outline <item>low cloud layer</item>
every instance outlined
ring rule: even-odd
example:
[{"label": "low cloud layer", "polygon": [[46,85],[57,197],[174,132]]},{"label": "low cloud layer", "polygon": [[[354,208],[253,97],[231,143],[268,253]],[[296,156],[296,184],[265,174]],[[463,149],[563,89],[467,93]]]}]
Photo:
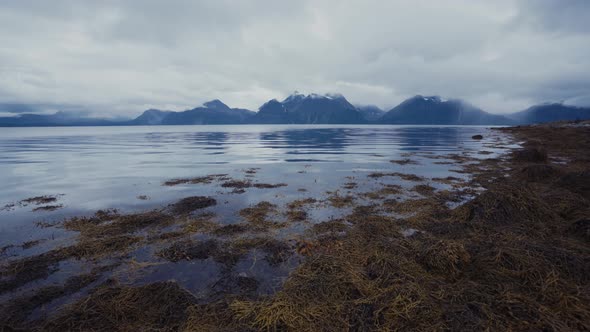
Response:
[{"label": "low cloud layer", "polygon": [[66,105],[70,109],[81,108],[103,116],[133,116],[148,108],[182,110],[218,97],[230,106],[255,109],[268,99],[285,97],[293,91],[325,93],[340,92],[354,104],[374,104],[387,109],[415,94],[462,98],[491,112],[500,113],[515,111],[544,101],[561,101],[581,105],[590,105],[590,9],[590,1],[582,0],[479,0],[421,1],[417,0],[377,1],[304,0],[287,2],[266,0],[140,1],[21,1],[3,1],[0,6],[0,104]]}]

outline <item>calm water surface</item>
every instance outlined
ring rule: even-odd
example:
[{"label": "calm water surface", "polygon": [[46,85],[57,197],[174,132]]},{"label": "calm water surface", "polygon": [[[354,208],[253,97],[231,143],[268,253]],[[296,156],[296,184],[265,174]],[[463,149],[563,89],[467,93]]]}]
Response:
[{"label": "calm water surface", "polygon": [[[0,128],[0,247],[8,248],[0,252],[0,262],[38,254],[71,243],[77,234],[58,227],[37,227],[37,222],[55,223],[71,216],[93,214],[97,209],[116,208],[123,212],[139,212],[162,207],[188,196],[213,196],[219,204],[205,210],[216,214],[215,221],[224,224],[243,222],[239,214],[240,209],[268,200],[282,209],[292,200],[313,197],[321,202],[334,192],[345,195],[351,190],[358,193],[375,191],[383,184],[397,184],[409,189],[417,184],[396,177],[374,178],[366,176],[372,172],[396,172],[416,174],[425,178],[423,182],[444,190],[446,185],[431,181],[433,177],[466,176],[452,172],[458,166],[449,160],[432,158],[452,154],[463,154],[480,158],[494,158],[510,147],[510,139],[501,133],[482,127],[378,126],[178,126],[132,127],[34,128]],[[277,265],[270,265],[256,248],[229,270],[212,259],[168,262],[154,255],[163,245],[155,244],[133,249],[129,254],[129,261],[108,272],[92,285],[71,296],[58,299],[43,307],[50,311],[83,296],[92,288],[111,277],[128,284],[138,284],[173,279],[200,298],[206,299],[215,285],[229,276],[247,276],[258,280],[258,293],[273,293],[298,263],[298,257]],[[286,183],[283,187],[268,189],[249,188],[243,193],[232,193],[233,188],[223,188],[219,183],[164,186],[163,182],[174,178],[193,177],[225,173],[234,179],[273,184]],[[71,259],[59,263],[58,269],[47,278],[29,283],[18,290],[0,295],[0,303],[37,287],[63,283],[67,277],[92,270],[95,262]],[[349,214],[352,207],[337,209],[330,205],[320,203],[307,211],[308,217],[305,222],[292,223],[270,235],[287,241],[300,234],[310,225]],[[59,195],[56,203],[64,206],[54,211],[32,211],[36,205],[18,205],[20,200],[41,195]],[[389,161],[411,158],[416,164],[399,165]],[[366,196],[357,195],[356,204],[373,204]],[[33,240],[44,240],[39,244],[31,247],[18,245]],[[135,262],[155,263],[137,271]],[[344,184],[354,182],[358,188],[347,190]],[[474,134],[483,134],[484,140],[472,140]],[[256,174],[248,174],[248,168],[258,168]],[[206,235],[194,235],[198,240]]]},{"label": "calm water surface", "polygon": [[[54,212],[32,212],[32,206],[0,210],[0,246],[35,237],[40,230],[33,225],[35,221],[49,221],[69,215],[91,213],[98,209],[118,208],[129,212],[158,206],[188,195],[224,195],[229,191],[216,186],[190,186],[164,187],[161,182],[172,178],[200,176],[215,173],[227,173],[236,178],[244,179],[244,170],[251,167],[260,167],[255,180],[267,183],[285,182],[290,185],[279,190],[279,196],[286,199],[319,195],[330,190],[335,190],[351,176],[360,176],[376,171],[398,171],[432,177],[447,176],[450,166],[433,164],[433,159],[420,159],[420,155],[459,153],[465,151],[476,154],[482,150],[498,151],[488,146],[505,138],[498,133],[482,127],[382,126],[308,126],[260,125],[256,126],[187,126],[119,127],[23,128],[0,128],[0,207],[29,197],[61,194],[58,203],[65,207]],[[277,190],[252,190],[242,195],[227,195],[227,199],[236,208],[258,202],[270,196],[277,196]],[[390,163],[390,159],[405,159],[404,153],[417,153],[413,158],[420,161],[419,165],[400,166]],[[485,139],[480,141],[472,140],[471,135],[483,134]],[[302,195],[298,188],[304,188],[309,191]],[[142,195],[148,196],[149,200],[137,199]]]}]

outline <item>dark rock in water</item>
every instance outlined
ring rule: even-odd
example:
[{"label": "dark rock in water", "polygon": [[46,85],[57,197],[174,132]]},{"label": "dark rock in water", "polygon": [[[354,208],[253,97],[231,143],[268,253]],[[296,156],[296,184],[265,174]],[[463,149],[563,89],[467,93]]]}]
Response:
[{"label": "dark rock in water", "polygon": [[545,179],[550,178],[558,174],[560,172],[554,167],[549,165],[541,164],[537,164],[535,165],[530,165],[523,168],[520,172],[520,174],[524,180],[531,182],[537,182]]},{"label": "dark rock in water", "polygon": [[474,135],[473,134],[472,139],[476,140],[480,140],[484,138],[483,137],[482,135]]},{"label": "dark rock in water", "polygon": [[568,227],[568,232],[573,235],[583,238],[585,240],[590,242],[590,219],[581,219],[571,224],[569,228]]},{"label": "dark rock in water", "polygon": [[189,213],[196,210],[216,205],[217,204],[216,200],[210,197],[202,196],[194,196],[192,197],[188,197],[183,199],[179,201],[173,205],[173,210],[175,213],[182,214]]},{"label": "dark rock in water", "polygon": [[546,162],[548,158],[547,153],[544,149],[535,147],[530,148],[526,148],[519,150],[513,152],[513,157],[515,161],[524,162]]}]

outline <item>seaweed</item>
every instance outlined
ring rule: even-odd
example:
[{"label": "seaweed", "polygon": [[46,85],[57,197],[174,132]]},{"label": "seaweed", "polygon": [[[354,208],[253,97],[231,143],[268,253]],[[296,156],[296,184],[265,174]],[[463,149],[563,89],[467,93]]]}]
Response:
[{"label": "seaweed", "polygon": [[547,153],[544,149],[536,147],[531,147],[513,151],[513,160],[520,162],[534,162],[532,163],[541,162],[546,162],[548,159]]},{"label": "seaweed", "polygon": [[349,189],[350,190],[354,189],[359,185],[355,182],[348,182],[343,185],[344,190],[345,189]]},{"label": "seaweed", "polygon": [[412,190],[424,196],[430,196],[434,194],[435,190],[435,188],[429,185],[425,184],[421,184],[413,187]]},{"label": "seaweed", "polygon": [[54,211],[63,208],[63,205],[61,204],[57,205],[51,205],[41,206],[37,207],[32,210],[33,212],[46,211]]},{"label": "seaweed", "polygon": [[312,197],[308,198],[295,200],[287,204],[287,208],[290,209],[299,209],[304,207],[304,206],[312,204],[317,203],[317,200],[314,198],[310,198]]},{"label": "seaweed", "polygon": [[18,203],[27,204],[32,204],[39,205],[51,203],[58,201],[56,196],[49,196],[45,195],[47,196],[38,196],[25,199],[22,200]]},{"label": "seaweed", "polygon": [[[93,217],[75,217],[68,219],[63,222],[63,227],[69,230],[78,231],[84,237],[100,237],[131,233],[149,226],[161,226],[170,224],[174,221],[174,217],[157,210],[147,212],[134,214],[122,215],[115,211],[98,211]],[[195,202],[191,201],[173,206],[173,209],[178,212],[190,210],[199,204],[204,204],[199,199]]]},{"label": "seaweed", "polygon": [[343,232],[349,227],[343,222],[345,221],[338,219],[334,219],[336,220],[330,220],[315,224],[311,227],[312,231],[318,234],[327,233],[338,233]]},{"label": "seaweed", "polygon": [[186,308],[196,303],[196,298],[186,290],[180,287],[177,283],[169,281],[167,282],[158,282],[142,286],[135,287],[112,285],[105,285],[95,290],[87,297],[64,308],[42,325],[42,330],[53,331],[76,330],[132,331],[143,330],[166,330],[171,331],[179,329],[187,318]]},{"label": "seaweed", "polygon": [[282,187],[287,186],[287,184],[285,183],[272,184],[264,183],[254,183],[248,180],[230,180],[225,182],[221,185],[221,186],[225,188],[234,188],[239,190],[240,189],[252,188],[252,187],[260,189],[270,189]]},{"label": "seaweed", "polygon": [[387,173],[381,172],[373,172],[368,175],[368,177],[372,178],[391,177],[399,177],[406,181],[410,181],[417,182],[422,181],[425,179],[423,177],[413,174],[409,174],[397,172],[391,172]]},{"label": "seaweed", "polygon": [[420,256],[419,260],[428,270],[436,272],[446,276],[455,276],[463,270],[467,264],[469,264],[471,257],[465,248],[463,244],[450,241],[441,240],[424,248],[419,255]]},{"label": "seaweed", "polygon": [[0,307],[0,329],[5,330],[13,330],[26,329],[31,323],[27,321],[28,316],[37,308],[58,298],[72,294],[89,285],[98,279],[98,273],[92,272],[87,274],[71,277],[66,280],[63,285],[54,285],[41,288],[29,294],[18,296]]},{"label": "seaweed", "polygon": [[390,163],[392,163],[400,165],[409,165],[409,164],[413,165],[417,165],[419,163],[415,161],[408,158],[404,159],[396,160],[390,160]]},{"label": "seaweed", "polygon": [[194,218],[189,219],[187,223],[183,227],[183,231],[186,233],[207,233],[216,232],[220,228],[219,224],[213,221],[212,220],[215,215],[211,213],[203,214],[198,216]]},{"label": "seaweed", "polygon": [[333,207],[338,208],[342,208],[353,205],[354,201],[354,197],[351,195],[346,195],[344,196],[340,195],[337,191],[330,196],[329,195],[328,200]]},{"label": "seaweed", "polygon": [[213,235],[220,236],[231,236],[239,234],[242,234],[246,232],[250,229],[249,225],[243,224],[230,224],[219,227],[212,232]]},{"label": "seaweed", "polygon": [[371,192],[361,193],[360,195],[367,198],[375,200],[379,199],[383,199],[389,196],[394,195],[399,195],[403,193],[403,187],[393,184],[385,184],[381,189]]},{"label": "seaweed", "polygon": [[568,232],[573,235],[582,239],[588,242],[590,242],[590,220],[588,219],[581,219],[572,223],[568,228]]},{"label": "seaweed", "polygon": [[156,253],[156,255],[172,262],[177,262],[183,260],[203,260],[215,256],[220,257],[221,249],[218,241],[213,239],[203,241],[195,241],[191,240],[176,242],[170,246]]},{"label": "seaweed", "polygon": [[228,174],[212,174],[212,175],[190,178],[185,178],[169,180],[164,182],[163,185],[168,186],[174,186],[182,184],[210,184],[214,181],[221,181],[227,179]]},{"label": "seaweed", "polygon": [[123,252],[133,245],[139,242],[140,238],[123,235],[115,236],[98,239],[93,239],[83,238],[71,246],[54,249],[39,255],[21,258],[9,261],[4,265],[0,271],[2,278],[0,281],[0,294],[12,290],[16,289],[34,280],[47,278],[51,274],[58,270],[58,264],[62,261],[72,258],[81,259],[96,259],[119,252]]},{"label": "seaweed", "polygon": [[187,197],[182,199],[176,203],[172,205],[172,211],[178,214],[183,214],[190,213],[196,210],[216,205],[217,201],[213,198],[204,196],[193,196],[191,197]]}]

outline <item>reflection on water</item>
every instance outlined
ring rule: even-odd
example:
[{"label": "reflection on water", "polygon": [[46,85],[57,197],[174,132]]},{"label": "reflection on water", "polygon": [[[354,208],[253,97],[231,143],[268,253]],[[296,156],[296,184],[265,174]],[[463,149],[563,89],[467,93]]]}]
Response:
[{"label": "reflection on water", "polygon": [[[489,141],[491,132],[482,127],[376,126],[162,126],[156,127],[20,128],[3,128],[0,132],[0,206],[32,196],[62,194],[65,208],[51,213],[35,214],[26,209],[0,212],[0,218],[6,220],[0,227],[4,236],[0,236],[0,242],[8,234],[21,233],[29,220],[112,207],[127,209],[138,209],[165,203],[184,194],[188,190],[163,188],[159,184],[170,178],[199,176],[214,173],[227,173],[233,176],[248,167],[261,167],[260,176],[264,182],[283,182],[294,179],[299,186],[309,185],[311,194],[332,189],[353,171],[391,169],[390,159],[399,159],[404,152],[437,153],[455,152],[459,150],[478,151]],[[449,169],[425,161],[421,166],[413,166],[411,172],[436,175]],[[486,138],[482,141],[473,141],[470,136],[483,133]],[[257,201],[258,197],[241,198],[244,204]],[[150,201],[137,201],[138,194],[151,197]],[[298,176],[304,167],[306,176]]]},{"label": "reflection on water", "polygon": [[[219,224],[243,223],[239,210],[267,200],[281,209],[296,199],[313,198],[322,201],[335,192],[343,193],[352,188],[360,193],[373,191],[378,184],[395,184],[408,189],[417,183],[394,177],[376,179],[366,176],[371,172],[399,172],[416,174],[429,180],[435,177],[464,176],[449,171],[456,165],[436,162],[433,156],[459,152],[483,159],[479,151],[486,150],[485,157],[495,157],[501,151],[496,144],[506,138],[500,134],[482,127],[332,126],[162,126],[154,127],[19,128],[3,128],[0,132],[0,184],[0,246],[13,245],[6,254],[13,257],[34,255],[68,243],[74,235],[58,227],[43,228],[35,226],[37,222],[52,223],[74,215],[88,215],[100,209],[116,208],[123,212],[138,212],[161,207],[188,196],[212,196],[219,203],[207,209]],[[124,264],[112,273],[121,280],[132,284],[174,279],[196,295],[223,281],[230,283],[245,277],[257,279],[259,293],[271,293],[298,263],[295,258],[274,266],[260,258],[264,254],[255,249],[229,269],[210,259],[181,262],[164,262],[160,259],[157,264],[136,275]],[[161,185],[165,180],[203,176],[211,174],[227,174],[230,178],[269,184],[284,183],[288,185],[270,189],[250,188],[242,193],[237,193],[215,182],[208,184],[183,184],[171,187]],[[295,234],[300,234],[309,225],[350,214],[352,208],[317,204],[316,208],[309,210],[304,223],[291,223],[272,235],[284,240]],[[57,204],[64,206],[54,211],[33,212],[33,205],[18,204],[19,200],[42,195],[57,195]],[[46,280],[45,284],[61,280],[88,267],[79,261],[70,261]],[[139,248],[131,253],[133,260],[152,262],[158,245]],[[413,163],[396,164],[389,161],[404,159],[410,152]],[[45,240],[29,248],[18,244],[37,239]],[[484,140],[470,139],[474,134],[483,134]],[[285,216],[279,213],[275,221],[284,222]],[[370,200],[358,204],[372,204]],[[430,182],[435,187],[443,185]]]}]

